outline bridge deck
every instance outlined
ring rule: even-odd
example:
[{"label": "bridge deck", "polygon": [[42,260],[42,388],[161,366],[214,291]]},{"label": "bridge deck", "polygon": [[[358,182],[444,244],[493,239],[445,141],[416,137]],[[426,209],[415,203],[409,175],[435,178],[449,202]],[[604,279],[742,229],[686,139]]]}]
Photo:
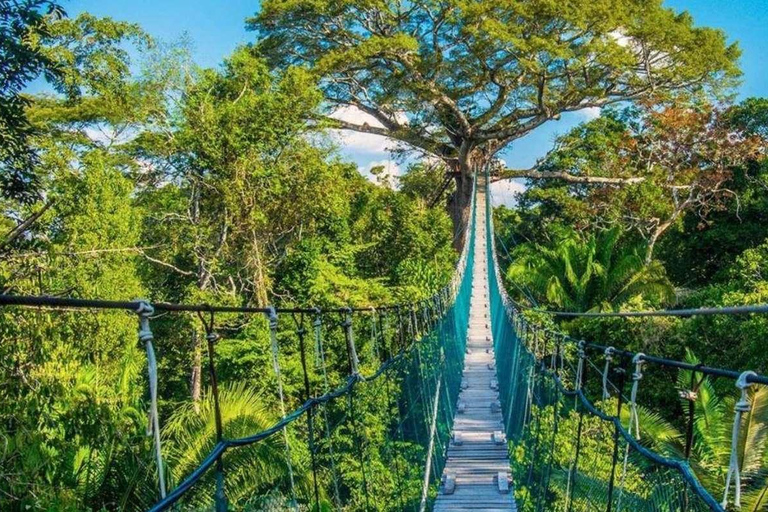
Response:
[{"label": "bridge deck", "polygon": [[[443,472],[443,483],[434,508],[435,512],[468,510],[501,511],[516,510],[511,483],[506,493],[501,491],[497,480],[500,472],[506,479],[510,469],[506,440],[494,438],[494,432],[504,433],[503,418],[498,404],[499,396],[497,387],[488,295],[488,268],[486,255],[485,186],[481,181],[478,185],[476,201],[477,218],[475,224],[475,249],[467,349],[462,384],[463,389],[458,398],[458,405],[454,423],[454,439],[448,447],[447,462]],[[455,482],[455,489],[451,489],[450,479]]]}]

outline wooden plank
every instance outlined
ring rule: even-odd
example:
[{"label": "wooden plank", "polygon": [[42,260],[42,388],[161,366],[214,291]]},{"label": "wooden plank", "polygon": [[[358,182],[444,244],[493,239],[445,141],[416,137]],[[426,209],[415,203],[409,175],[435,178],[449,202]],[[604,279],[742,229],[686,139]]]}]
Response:
[{"label": "wooden plank", "polygon": [[487,512],[516,511],[513,490],[505,494],[500,492],[496,479],[500,473],[507,474],[510,468],[506,443],[498,444],[493,441],[493,431],[505,431],[501,411],[491,409],[491,404],[499,400],[499,392],[490,384],[497,381],[496,371],[488,366],[496,361],[490,327],[490,311],[488,297],[488,269],[487,265],[484,214],[486,198],[484,192],[479,191],[477,197],[477,216],[475,226],[475,260],[468,324],[467,345],[470,351],[466,354],[462,381],[469,386],[460,392],[457,401],[465,404],[464,412],[454,417],[454,432],[462,439],[460,444],[450,443],[443,475],[452,475],[457,485],[451,494],[439,494],[434,507],[435,512],[449,512],[482,510]]}]

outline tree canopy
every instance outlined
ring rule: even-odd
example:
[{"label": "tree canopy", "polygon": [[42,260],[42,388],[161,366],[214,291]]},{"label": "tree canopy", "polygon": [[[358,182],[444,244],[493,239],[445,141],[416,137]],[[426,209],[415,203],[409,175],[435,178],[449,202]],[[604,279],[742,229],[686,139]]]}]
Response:
[{"label": "tree canopy", "polygon": [[472,163],[484,162],[514,140],[565,112],[639,99],[650,94],[721,89],[740,74],[736,65],[740,52],[736,44],[728,44],[722,31],[695,26],[690,15],[663,7],[661,0],[491,1],[404,2],[385,0],[354,2],[343,0],[267,0],[249,24],[259,35],[258,49],[274,63],[281,66],[298,65],[310,67],[319,77],[329,107],[352,106],[374,117],[379,125],[336,119],[339,128],[384,135],[451,163],[454,169],[468,175]]}]

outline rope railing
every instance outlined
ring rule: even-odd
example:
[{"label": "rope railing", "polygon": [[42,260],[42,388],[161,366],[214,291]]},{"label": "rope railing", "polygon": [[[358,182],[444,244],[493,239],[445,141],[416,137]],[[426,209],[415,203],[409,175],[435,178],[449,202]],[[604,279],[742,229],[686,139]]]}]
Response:
[{"label": "rope railing", "polygon": [[[279,508],[323,508],[322,503],[332,503],[334,508],[369,508],[372,499],[418,508],[439,480],[450,435],[454,399],[458,395],[465,343],[473,261],[475,209],[473,193],[470,219],[465,227],[465,244],[450,282],[430,297],[412,303],[350,308],[266,307],[151,302],[144,300],[119,301],[43,296],[0,295],[0,306],[21,315],[50,310],[72,315],[82,311],[126,311],[139,317],[139,338],[147,353],[149,392],[149,415],[153,452],[157,497],[148,509],[157,512],[175,507],[213,508],[218,512],[254,504],[229,482],[242,480],[238,461],[231,458],[243,449],[257,457],[260,449],[273,458],[274,474],[264,492],[272,488],[285,498]],[[175,315],[196,314],[203,326],[213,430],[210,445],[193,468],[175,468],[174,454],[166,450],[162,416],[169,410],[162,392],[163,377],[154,349],[162,345],[152,327],[165,327]],[[228,337],[227,329],[215,322],[218,316],[264,319],[267,334],[270,372],[258,369],[275,386],[266,393],[276,399],[277,421],[258,432],[228,432],[232,424],[226,413],[227,399],[217,359],[217,347]],[[285,386],[287,355],[282,354],[289,340],[301,364],[298,392]],[[379,475],[372,480],[368,466],[374,461],[396,468],[392,485]],[[375,441],[367,437],[362,418],[374,416],[387,429]],[[421,472],[427,463],[431,470],[426,482]],[[350,461],[355,460],[356,470],[348,475]],[[315,351],[308,364],[307,345]],[[408,467],[420,467],[418,479]],[[290,315],[294,326],[280,320]],[[299,405],[288,411],[297,400]]]},{"label": "rope railing", "polygon": [[749,305],[725,307],[711,307],[665,310],[611,312],[578,312],[560,311],[526,307],[518,304],[517,307],[522,310],[529,310],[533,312],[551,315],[557,317],[588,318],[625,318],[648,317],[691,317],[698,316],[731,315],[763,314],[768,313],[768,305],[764,304],[758,305]]},{"label": "rope railing", "polygon": [[[491,210],[486,212],[490,240],[488,258],[495,271],[496,280],[491,280],[492,321],[497,349],[499,381],[502,386],[502,404],[509,418],[520,417],[519,421],[508,422],[508,438],[514,441],[520,462],[513,464],[519,510],[627,510],[708,510],[723,511],[731,504],[730,493],[736,508],[741,506],[740,455],[742,417],[751,408],[749,385],[768,385],[768,377],[751,372],[741,372],[637,353],[576,339],[533,322],[523,313],[532,312],[562,317],[619,317],[725,315],[742,315],[768,312],[768,305],[631,312],[601,312],[575,313],[520,306],[507,295],[497,260]],[[701,483],[690,462],[692,441],[693,408],[686,419],[684,458],[662,455],[653,449],[655,440],[641,435],[643,424],[639,416],[638,402],[644,365],[691,372],[692,392],[679,394],[695,398],[697,386],[694,376],[733,379],[741,395],[735,407],[729,464],[722,501],[718,501]],[[628,399],[624,392],[626,383],[632,383]],[[603,367],[592,362],[593,357],[603,361]],[[575,350],[563,350],[566,345],[574,346]]]}]

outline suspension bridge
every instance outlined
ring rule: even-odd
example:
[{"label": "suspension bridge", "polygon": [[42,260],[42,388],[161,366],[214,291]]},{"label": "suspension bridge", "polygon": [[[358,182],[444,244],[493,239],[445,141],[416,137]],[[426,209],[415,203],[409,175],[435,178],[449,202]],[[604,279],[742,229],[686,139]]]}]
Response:
[{"label": "suspension bridge", "polygon": [[[138,338],[147,355],[147,397],[156,496],[146,509],[161,510],[426,510],[699,511],[740,507],[740,430],[755,386],[768,384],[768,378],[757,374],[683,363],[577,340],[536,324],[504,292],[495,248],[487,177],[480,174],[465,230],[464,247],[451,282],[429,298],[415,303],[368,308],[261,308],[18,296],[0,295],[0,305],[24,315],[56,312],[65,316],[92,312],[137,315]],[[731,450],[724,493],[716,497],[699,481],[686,453],[674,454],[657,452],[642,434],[637,402],[642,393],[643,371],[651,366],[691,372],[691,376],[733,379],[736,397]],[[156,336],[169,316],[197,314],[205,328],[208,384],[214,405],[211,436],[198,444],[200,456],[194,467],[177,468],[174,456],[164,448],[163,423],[170,406],[163,401],[162,339]],[[221,392],[216,346],[224,338],[241,334],[229,328],[231,318],[262,317],[274,387],[263,392],[274,399],[276,422],[261,432],[242,432],[221,413],[227,397]],[[270,467],[258,466],[269,486],[272,502],[257,501],[242,491],[243,467],[268,458]],[[764,306],[738,308],[596,315],[633,316],[764,313]],[[284,387],[288,359],[300,361],[299,389]],[[696,387],[679,391],[695,401]],[[558,312],[537,312],[541,315],[563,315]]]}]

